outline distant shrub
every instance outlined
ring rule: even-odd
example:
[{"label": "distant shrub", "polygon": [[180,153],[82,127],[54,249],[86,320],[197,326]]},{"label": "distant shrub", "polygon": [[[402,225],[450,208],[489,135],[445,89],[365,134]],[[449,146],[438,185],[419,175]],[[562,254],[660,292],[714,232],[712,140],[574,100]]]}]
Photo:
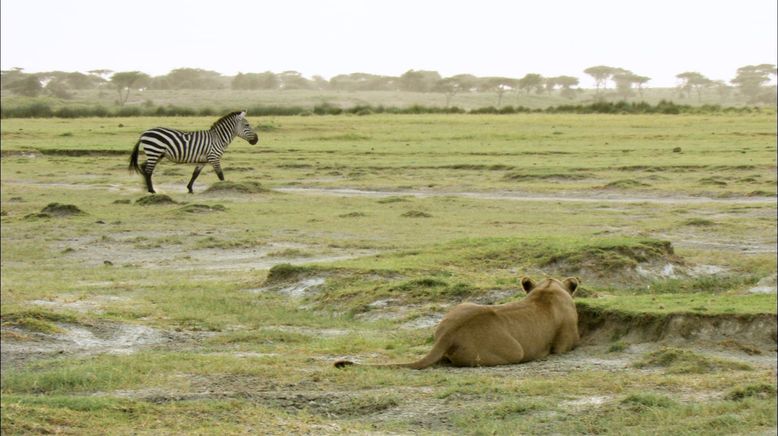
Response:
[{"label": "distant shrub", "polygon": [[47,103],[36,102],[28,105],[8,109],[4,107],[2,109],[3,118],[47,118],[52,117],[53,113],[52,109]]},{"label": "distant shrub", "polygon": [[337,106],[331,104],[326,102],[314,106],[313,113],[317,115],[338,115],[342,113],[343,109]]},{"label": "distant shrub", "polygon": [[[378,105],[374,106],[361,104],[345,108],[326,102],[309,107],[297,106],[269,106],[259,105],[248,108],[248,113],[254,116],[333,115],[347,114],[364,115],[379,113],[404,114],[455,113],[488,114],[544,113],[609,114],[639,114],[724,113],[750,113],[760,109],[749,107],[722,107],[718,105],[705,105],[701,106],[679,105],[671,101],[663,100],[654,105],[644,102],[608,102],[600,101],[584,105],[561,105],[540,109],[532,109],[521,106],[489,106],[468,110],[455,106],[449,107],[427,106],[416,104],[404,107]],[[119,107],[110,110],[100,105],[92,106],[65,106],[54,109],[46,102],[35,102],[25,105],[13,107],[3,106],[0,110],[0,118],[45,118],[56,117],[65,118],[98,117],[167,116],[217,116],[228,112],[233,109],[208,107],[198,109],[171,105],[163,106],[155,106],[148,100],[141,105]]]},{"label": "distant shrub", "polygon": [[493,106],[487,106],[489,107],[484,107],[476,109],[473,109],[469,112],[472,114],[494,114],[498,113],[498,109]]},{"label": "distant shrub", "polygon": [[125,106],[120,108],[117,112],[118,116],[124,117],[141,116],[142,114],[141,108],[139,107],[130,106],[130,107]]},{"label": "distant shrub", "polygon": [[198,111],[198,115],[203,116],[214,116],[219,115],[222,113],[220,111],[214,110],[216,109],[209,107],[205,107],[207,108],[202,108]]}]

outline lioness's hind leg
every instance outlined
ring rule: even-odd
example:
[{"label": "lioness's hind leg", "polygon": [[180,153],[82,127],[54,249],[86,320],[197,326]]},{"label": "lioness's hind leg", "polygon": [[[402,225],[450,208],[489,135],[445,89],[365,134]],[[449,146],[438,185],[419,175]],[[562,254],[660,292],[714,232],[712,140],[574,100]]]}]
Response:
[{"label": "lioness's hind leg", "polygon": [[480,338],[480,341],[474,341],[460,344],[448,357],[455,366],[466,366],[470,367],[485,366],[491,366],[511,364],[522,362],[525,356],[524,350],[520,343],[510,336],[497,335],[488,339]]},{"label": "lioness's hind leg", "polygon": [[552,345],[551,353],[560,354],[572,350],[577,344],[579,340],[579,336],[577,328],[562,328],[557,334]]}]

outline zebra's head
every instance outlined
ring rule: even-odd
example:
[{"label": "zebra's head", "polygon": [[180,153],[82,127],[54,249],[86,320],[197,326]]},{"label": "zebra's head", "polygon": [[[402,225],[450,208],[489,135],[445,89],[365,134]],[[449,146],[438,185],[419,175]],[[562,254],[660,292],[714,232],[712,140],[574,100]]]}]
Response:
[{"label": "zebra's head", "polygon": [[259,139],[257,133],[255,133],[248,122],[245,117],[247,111],[241,111],[238,115],[238,121],[235,127],[235,135],[245,140],[251,144],[251,145],[255,145]]}]

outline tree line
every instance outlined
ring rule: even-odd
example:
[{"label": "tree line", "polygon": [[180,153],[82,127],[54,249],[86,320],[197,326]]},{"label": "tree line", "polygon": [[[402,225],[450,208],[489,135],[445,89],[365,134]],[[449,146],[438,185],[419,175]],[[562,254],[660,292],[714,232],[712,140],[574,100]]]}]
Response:
[{"label": "tree line", "polygon": [[[73,98],[73,91],[92,89],[110,89],[117,93],[117,104],[123,107],[132,91],[141,89],[164,90],[301,90],[366,91],[398,91],[445,94],[447,107],[457,94],[471,92],[494,92],[500,108],[505,93],[512,92],[523,94],[554,94],[573,100],[583,91],[579,86],[579,78],[572,76],[546,77],[537,73],[530,73],[521,78],[501,77],[478,77],[467,73],[443,78],[437,71],[410,70],[399,76],[389,76],[364,73],[339,74],[328,80],[320,76],[306,77],[296,71],[248,73],[226,76],[214,71],[192,68],[175,69],[164,75],[154,77],[139,71],[114,72],[106,69],[91,70],[85,73],[56,71],[39,73],[26,73],[20,67],[0,72],[0,87],[18,95],[31,96],[48,95],[62,99]],[[703,92],[715,92],[722,98],[736,90],[751,104],[776,102],[775,86],[768,86],[772,76],[776,76],[776,66],[771,64],[746,65],[738,69],[735,77],[728,82],[711,80],[699,72],[689,71],[677,74],[679,97],[695,96],[701,102]],[[595,83],[595,96],[603,98],[607,95],[625,99],[638,95],[642,98],[645,85],[652,79],[622,68],[600,65],[585,69],[584,73],[592,77]]]}]

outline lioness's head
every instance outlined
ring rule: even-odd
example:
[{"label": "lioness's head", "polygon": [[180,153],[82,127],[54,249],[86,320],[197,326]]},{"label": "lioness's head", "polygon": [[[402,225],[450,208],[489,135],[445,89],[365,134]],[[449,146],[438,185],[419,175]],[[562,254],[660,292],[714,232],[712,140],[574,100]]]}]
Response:
[{"label": "lioness's head", "polygon": [[560,287],[573,297],[581,282],[578,277],[569,277],[560,282],[559,280],[551,278],[547,278],[537,284],[530,278],[526,276],[521,278],[521,284],[526,293],[528,294],[533,291],[545,289],[553,287]]}]

